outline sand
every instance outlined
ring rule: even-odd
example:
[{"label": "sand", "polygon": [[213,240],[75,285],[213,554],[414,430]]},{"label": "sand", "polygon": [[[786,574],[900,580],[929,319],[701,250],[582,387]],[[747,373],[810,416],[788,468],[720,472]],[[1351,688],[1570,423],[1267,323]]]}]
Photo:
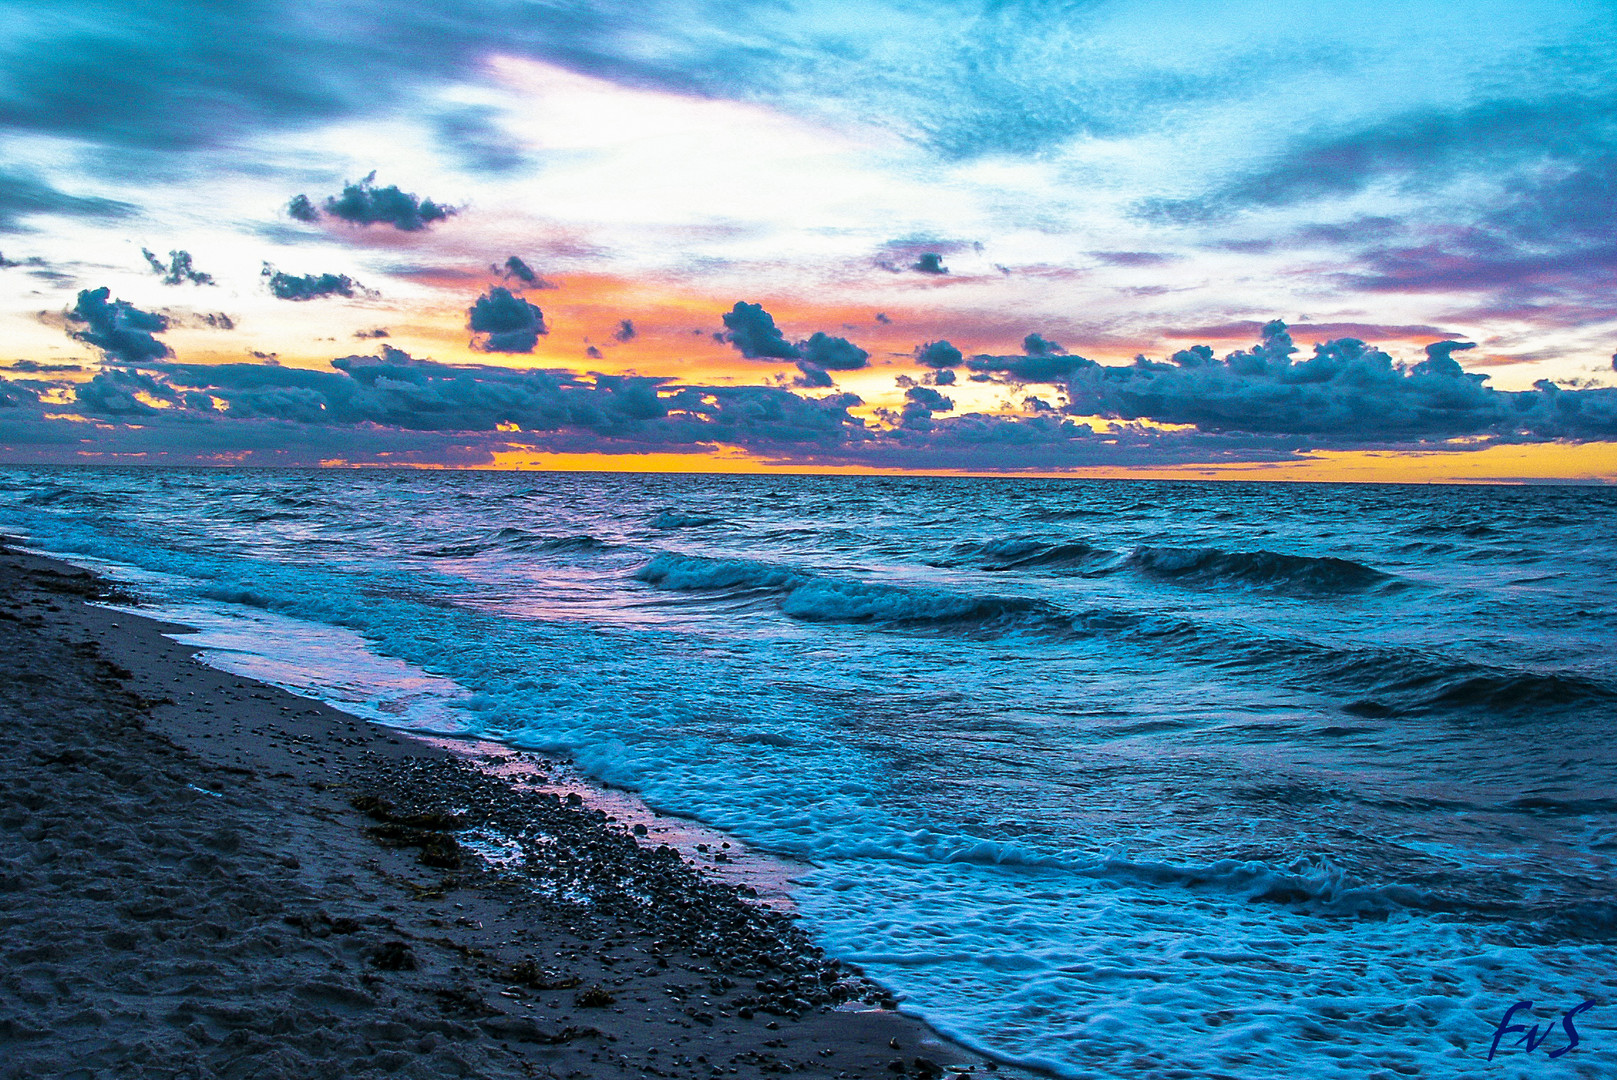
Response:
[{"label": "sand", "polygon": [[112,597],[100,581],[59,562],[0,547],[0,1077],[497,1077],[936,1076],[989,1071],[993,1066],[880,1003],[887,993],[814,948],[789,916],[756,900],[726,869],[718,844],[692,860],[585,799],[567,799],[539,784],[555,766],[485,747],[468,755],[359,720],[326,705],[201,665],[171,627],[97,604]]}]

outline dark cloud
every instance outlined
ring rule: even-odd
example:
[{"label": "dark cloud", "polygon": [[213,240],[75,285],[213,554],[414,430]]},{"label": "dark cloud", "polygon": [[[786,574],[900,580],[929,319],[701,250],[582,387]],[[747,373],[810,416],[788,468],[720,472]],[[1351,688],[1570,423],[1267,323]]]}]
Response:
[{"label": "dark cloud", "polygon": [[479,298],[468,311],[468,327],[474,334],[473,347],[486,352],[515,353],[531,353],[537,343],[538,337],[548,333],[541,309],[498,285]]},{"label": "dark cloud", "polygon": [[505,260],[504,264],[492,266],[490,270],[504,279],[519,282],[519,288],[552,289],[557,287],[544,279],[523,260],[513,254]]},{"label": "dark cloud", "polygon": [[9,380],[0,380],[0,409],[11,408],[20,408],[37,405],[39,401],[39,393],[32,388]]},{"label": "dark cloud", "polygon": [[932,380],[936,385],[943,386],[952,385],[956,383],[957,379],[956,374],[953,370],[944,369],[936,372]]},{"label": "dark cloud", "polygon": [[[271,421],[329,429],[372,425],[390,430],[496,434],[502,426],[519,425],[524,434],[547,434],[552,448],[573,450],[685,448],[722,443],[763,449],[808,446],[832,448],[864,437],[865,425],[847,411],[860,400],[850,393],[810,399],[776,387],[679,386],[662,379],[600,375],[590,382],[566,373],[528,369],[444,365],[384,346],[379,356],[349,356],[334,360],[326,371],[261,364],[154,364],[137,371],[111,370],[79,388],[79,406],[86,414],[183,426],[231,421]],[[172,406],[158,410],[138,399],[137,391]],[[224,402],[222,411],[214,410],[213,398]]]},{"label": "dark cloud", "polygon": [[742,301],[736,303],[732,310],[722,316],[726,331],[723,337],[737,348],[748,359],[765,358],[797,359],[799,355],[797,348],[786,341],[771,315],[761,305]]},{"label": "dark cloud", "polygon": [[77,387],[75,393],[76,403],[81,410],[90,414],[117,417],[145,416],[157,413],[159,409],[140,400],[136,393],[144,393],[155,399],[178,404],[182,399],[169,385],[144,372],[114,368],[97,374],[92,380]]},{"label": "dark cloud", "polygon": [[834,380],[826,369],[805,361],[799,360],[796,365],[799,370],[800,374],[793,379],[792,385],[802,388],[826,388],[834,386]]},{"label": "dark cloud", "polygon": [[934,426],[933,419],[935,413],[951,411],[954,407],[953,400],[933,389],[922,385],[906,389],[905,402],[899,416],[899,424],[902,428],[914,430],[931,430]]},{"label": "dark cloud", "polygon": [[730,342],[748,359],[771,358],[796,360],[801,374],[795,384],[802,386],[821,387],[831,385],[828,371],[856,370],[867,366],[869,353],[846,339],[817,331],[809,338],[794,345],[787,341],[769,313],[759,304],[737,302],[732,310],[722,316],[726,331],[715,336],[718,340]]},{"label": "dark cloud", "polygon": [[[1497,392],[1453,364],[1459,343],[1439,343],[1421,362],[1404,367],[1360,340],[1323,342],[1301,361],[1283,326],[1273,324],[1259,345],[1218,359],[1207,346],[1184,350],[1172,361],[1137,360],[1131,367],[1082,367],[1065,385],[1069,404],[1027,398],[1023,415],[953,414],[954,402],[936,389],[908,381],[902,409],[880,412],[886,426],[873,427],[848,412],[860,399],[844,392],[815,397],[778,386],[694,386],[667,379],[437,364],[385,346],[379,355],[339,357],[326,371],[261,364],[186,364],[158,359],[108,368],[75,389],[77,411],[115,423],[97,432],[96,448],[182,459],[186,453],[262,450],[284,456],[264,459],[313,464],[328,456],[395,461],[404,447],[424,460],[489,464],[494,452],[514,445],[553,452],[633,453],[735,446],[783,462],[989,469],[1283,460],[1325,448],[1423,448],[1456,452],[1502,442],[1617,438],[1617,389],[1560,387],[1546,381],[1521,393]],[[47,446],[83,447],[78,432],[46,420],[39,396],[52,383],[13,383],[0,448],[15,456],[54,460]],[[1114,423],[1099,433],[1073,417],[1103,415]],[[816,379],[812,365],[804,365],[803,383]],[[1141,421],[1186,425],[1168,431]]]},{"label": "dark cloud", "polygon": [[816,332],[808,340],[798,343],[797,350],[804,361],[819,368],[842,371],[860,369],[867,365],[869,353],[846,339],[827,335],[822,332]]},{"label": "dark cloud", "polygon": [[358,295],[369,295],[368,290],[348,276],[328,273],[300,275],[294,275],[278,271],[265,263],[262,273],[272,294],[280,299],[292,301],[304,301],[331,296],[354,297]]},{"label": "dark cloud", "polygon": [[1094,362],[1081,356],[1068,354],[1062,346],[1035,333],[1030,333],[1023,339],[1024,356],[1012,356],[976,355],[967,361],[967,367],[976,374],[974,378],[998,378],[1002,381],[1057,383],[1081,369],[1098,366]]},{"label": "dark cloud", "polygon": [[585,354],[588,358],[597,360],[602,359],[604,355],[598,347],[591,345],[585,349]]},{"label": "dark cloud", "polygon": [[1346,338],[1318,344],[1308,359],[1294,360],[1297,349],[1282,322],[1266,324],[1263,340],[1250,350],[1239,350],[1218,361],[1206,346],[1182,351],[1166,362],[1138,360],[1129,368],[1090,366],[1073,371],[1067,382],[1071,414],[1194,425],[1203,432],[1285,436],[1307,444],[1346,445],[1409,443],[1478,436],[1512,439],[1606,439],[1617,437],[1617,389],[1562,390],[1546,383],[1526,393],[1498,391],[1486,386],[1486,376],[1467,374],[1450,354],[1471,346],[1450,340],[1428,346],[1426,360],[1406,367],[1361,340]]},{"label": "dark cloud", "polygon": [[71,337],[102,350],[108,360],[126,363],[141,363],[170,355],[170,348],[153,336],[167,329],[168,321],[163,315],[145,312],[122,300],[109,301],[110,288],[79,291],[76,306],[66,314],[70,323],[84,325],[82,330],[69,329]]},{"label": "dark cloud", "polygon": [[637,332],[631,319],[622,319],[617,328],[613,333],[613,337],[620,342],[626,343],[635,339]]},{"label": "dark cloud", "polygon": [[943,256],[936,252],[927,252],[921,254],[915,263],[911,264],[909,268],[922,273],[940,275],[949,273],[948,268],[943,265]]},{"label": "dark cloud", "polygon": [[1023,343],[1024,353],[1031,357],[1046,357],[1066,354],[1067,350],[1057,343],[1046,339],[1037,333],[1031,333],[1025,336]]},{"label": "dark cloud", "polygon": [[[114,219],[128,216],[135,209],[128,204],[108,199],[68,195],[33,177],[12,171],[0,170],[0,232],[25,231],[22,219],[39,214],[49,214]],[[5,121],[0,112],[0,126]]]},{"label": "dark cloud", "polygon": [[1426,370],[1432,373],[1454,376],[1464,373],[1459,364],[1451,358],[1453,352],[1475,349],[1475,343],[1450,340],[1428,344],[1424,349],[1427,359],[1425,363]]},{"label": "dark cloud", "polygon": [[892,320],[888,315],[882,312],[878,312],[875,316],[876,322],[883,325],[890,324]]},{"label": "dark cloud", "polygon": [[193,266],[191,253],[183,250],[170,250],[169,255],[169,262],[166,264],[148,249],[142,248],[142,254],[151,269],[162,278],[163,283],[167,285],[180,285],[188,282],[195,285],[211,285],[216,284],[212,275],[195,270]]},{"label": "dark cloud", "polygon": [[363,329],[355,332],[353,336],[357,339],[382,339],[390,336],[390,331],[384,327],[375,327],[377,328]]},{"label": "dark cloud", "polygon": [[[347,184],[339,195],[328,197],[324,203],[324,213],[356,225],[388,224],[401,231],[420,231],[433,222],[445,220],[456,213],[457,209],[403,191],[395,185],[380,188],[374,187],[375,172],[356,183]],[[288,206],[288,213],[299,220],[308,221],[318,220],[319,213],[306,195],[294,196]]]},{"label": "dark cloud", "polygon": [[954,368],[959,366],[965,361],[961,351],[945,339],[918,346],[915,351],[916,361],[925,366],[941,369]]}]

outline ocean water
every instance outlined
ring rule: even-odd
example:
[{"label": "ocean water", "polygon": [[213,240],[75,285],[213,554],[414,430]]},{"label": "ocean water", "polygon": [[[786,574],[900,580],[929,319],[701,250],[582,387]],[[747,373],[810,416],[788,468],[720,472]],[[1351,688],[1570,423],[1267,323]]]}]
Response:
[{"label": "ocean water", "polygon": [[[809,864],[795,897],[807,926],[831,950],[862,965],[941,1029],[992,1054],[1068,1077],[1608,1076],[1617,1074],[1617,674],[1617,491],[1595,488],[1328,486],[1001,479],[39,469],[0,468],[0,527],[46,550],[109,562],[166,607],[190,616],[242,664],[386,720],[570,756],[591,776],[636,790],[645,801]],[[1496,1024],[1522,1000],[1550,1039],[1530,1051],[1511,1033],[1488,1062]],[[1571,1053],[1561,1013],[1587,1000]]]}]

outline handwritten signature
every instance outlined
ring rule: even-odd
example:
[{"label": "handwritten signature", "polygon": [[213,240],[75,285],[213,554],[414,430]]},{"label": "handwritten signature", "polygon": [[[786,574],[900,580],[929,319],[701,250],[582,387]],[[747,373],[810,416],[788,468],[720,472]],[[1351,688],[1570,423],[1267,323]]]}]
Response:
[{"label": "handwritten signature", "polygon": [[[1509,1008],[1496,1028],[1487,1059],[1492,1060],[1499,1049],[1502,1038],[1513,1033],[1520,1033],[1520,1037],[1511,1046],[1523,1046],[1529,1054],[1544,1045],[1555,1031],[1557,1026],[1555,1022],[1546,1022],[1543,1035],[1535,1022],[1530,1029],[1523,1023],[1512,1024],[1511,1019],[1520,1010],[1532,1010],[1535,1002],[1524,1000],[1516,1003]],[[1567,1040],[1566,1044],[1546,1053],[1549,1058],[1559,1058],[1574,1049],[1579,1044],[1580,1038],[1573,1021],[1577,1015],[1595,1007],[1595,1000],[1587,1000],[1563,1012],[1558,1025],[1564,1030]]]}]

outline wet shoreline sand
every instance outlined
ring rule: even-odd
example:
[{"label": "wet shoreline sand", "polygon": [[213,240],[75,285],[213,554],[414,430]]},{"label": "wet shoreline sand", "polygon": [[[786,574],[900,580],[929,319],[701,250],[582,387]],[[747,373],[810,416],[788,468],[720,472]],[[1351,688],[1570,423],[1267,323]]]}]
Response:
[{"label": "wet shoreline sand", "polygon": [[551,763],[474,747],[470,757],[198,662],[173,627],[86,601],[116,599],[98,579],[57,561],[0,547],[0,877],[0,1076],[418,1076],[933,1076],[994,1068],[906,1015],[855,1004],[882,1001],[885,992],[813,947],[788,916],[748,896],[749,887],[725,880],[716,848],[693,860],[593,805],[546,789]]}]

